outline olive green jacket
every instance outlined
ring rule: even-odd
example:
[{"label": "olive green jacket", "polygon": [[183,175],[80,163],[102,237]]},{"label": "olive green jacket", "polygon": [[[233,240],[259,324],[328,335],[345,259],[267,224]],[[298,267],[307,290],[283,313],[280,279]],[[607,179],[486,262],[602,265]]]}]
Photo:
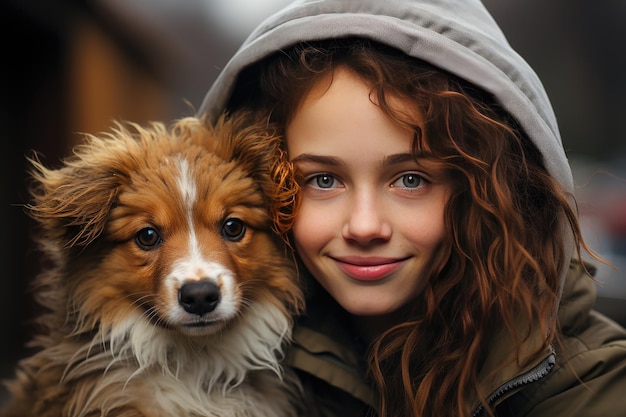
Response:
[{"label": "olive green jacket", "polygon": [[[562,339],[543,359],[523,369],[505,369],[495,380],[485,381],[486,392],[493,392],[486,400],[494,407],[497,416],[519,417],[524,416],[542,417],[567,416],[626,416],[626,330],[592,309],[595,302],[594,282],[584,271],[578,262],[572,262],[566,279],[559,311]],[[287,363],[299,372],[307,397],[307,409],[311,416],[336,417],[365,416],[377,407],[376,395],[365,382],[364,365],[360,343],[347,334],[332,312],[324,308],[313,308],[300,321],[295,330],[294,344],[287,357]],[[505,349],[494,343],[484,367],[496,366],[506,358]],[[475,416],[487,415],[477,400]]]}]

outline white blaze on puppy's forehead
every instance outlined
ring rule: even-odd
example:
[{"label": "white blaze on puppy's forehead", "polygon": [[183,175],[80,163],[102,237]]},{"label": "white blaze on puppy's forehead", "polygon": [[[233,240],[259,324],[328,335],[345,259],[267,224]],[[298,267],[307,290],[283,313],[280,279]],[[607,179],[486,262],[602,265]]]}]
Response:
[{"label": "white blaze on puppy's forehead", "polygon": [[190,255],[192,259],[202,259],[201,253],[195,230],[193,219],[193,209],[196,202],[197,194],[196,184],[190,169],[188,160],[181,155],[178,155],[175,162],[180,174],[177,181],[183,204],[186,212],[189,231],[189,245]]},{"label": "white blaze on puppy's forehead", "polygon": [[179,171],[180,175],[177,179],[177,181],[182,199],[189,216],[191,215],[191,211],[197,197],[197,193],[196,184],[190,169],[188,160],[179,155],[175,159],[175,163]]}]

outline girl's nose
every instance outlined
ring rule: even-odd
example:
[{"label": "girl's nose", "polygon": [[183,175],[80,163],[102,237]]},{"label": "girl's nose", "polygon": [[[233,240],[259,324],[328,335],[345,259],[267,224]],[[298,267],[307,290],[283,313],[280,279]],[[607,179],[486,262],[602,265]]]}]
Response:
[{"label": "girl's nose", "polygon": [[390,239],[392,231],[391,226],[383,209],[381,201],[374,196],[368,193],[365,195],[355,195],[346,219],[342,232],[344,239],[353,241],[362,244],[367,244],[373,241],[385,241]]}]

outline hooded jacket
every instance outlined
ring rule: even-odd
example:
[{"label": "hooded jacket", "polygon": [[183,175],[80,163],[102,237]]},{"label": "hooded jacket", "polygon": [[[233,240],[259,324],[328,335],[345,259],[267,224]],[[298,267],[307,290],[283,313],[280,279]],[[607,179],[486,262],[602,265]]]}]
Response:
[{"label": "hooded jacket", "polygon": [[[611,417],[626,416],[626,331],[620,326],[592,309],[595,302],[595,283],[586,271],[594,271],[593,266],[588,264],[583,268],[580,262],[573,260],[568,269],[558,314],[563,340],[555,346],[556,353],[548,353],[544,359],[522,368],[503,371],[499,380],[488,388],[490,394],[486,399],[498,417],[519,417],[523,416],[544,417],[567,416],[590,417],[601,416]],[[311,416],[337,417],[368,416],[377,408],[377,397],[365,381],[365,367],[361,354],[363,347],[347,333],[334,314],[332,306],[316,304],[311,306],[300,320],[294,332],[294,342],[286,361],[299,372],[307,392]],[[507,357],[506,347],[495,342],[492,346],[488,362],[497,363]],[[477,400],[473,416],[486,416],[483,406]]]},{"label": "hooded jacket", "polygon": [[[298,42],[347,37],[363,37],[395,48],[458,76],[492,94],[515,119],[542,154],[547,170],[566,192],[573,193],[572,175],[562,144],[555,116],[543,86],[534,71],[511,47],[494,20],[479,0],[298,0],[264,21],[247,39],[225,67],[205,97],[199,112],[215,120],[225,108],[242,69],[282,49],[288,48]],[[502,416],[555,416],[626,416],[626,331],[590,309],[595,301],[593,282],[576,260],[563,267],[562,287],[563,292],[558,313],[564,341],[545,355],[543,360],[523,368],[507,367],[495,378],[484,381],[485,391],[493,393],[486,399]],[[376,407],[376,398],[365,381],[360,349],[328,313],[312,305],[295,330],[294,345],[286,361],[301,373],[306,388],[314,401],[311,408],[326,416],[345,416],[365,415],[365,410]],[[494,340],[485,368],[485,374],[507,358],[507,341]],[[569,249],[573,249],[572,233],[563,227]],[[476,399],[476,416],[483,413],[480,399]]]}]

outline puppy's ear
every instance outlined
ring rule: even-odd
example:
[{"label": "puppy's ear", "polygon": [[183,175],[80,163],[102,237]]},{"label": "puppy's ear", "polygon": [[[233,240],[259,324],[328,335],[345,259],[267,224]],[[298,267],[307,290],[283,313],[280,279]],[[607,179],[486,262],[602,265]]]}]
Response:
[{"label": "puppy's ear", "polygon": [[31,165],[30,175],[32,180],[31,193],[32,203],[27,206],[29,213],[38,223],[47,237],[62,243],[64,247],[86,246],[97,238],[104,229],[108,215],[115,201],[120,187],[127,180],[127,175],[116,166],[120,161],[114,161],[114,156],[109,154],[111,148],[107,146],[107,141],[93,137],[87,137],[87,143],[76,148],[73,155],[63,161],[63,166],[58,169],[48,169],[35,157],[29,158]]},{"label": "puppy's ear", "polygon": [[231,114],[223,114],[218,120],[215,126],[215,134],[218,140],[218,148],[215,152],[223,159],[229,161],[236,161],[238,165],[252,176],[255,180],[263,182],[268,180],[271,176],[271,168],[282,156],[283,143],[282,136],[278,133],[277,128],[266,121],[257,117],[252,112],[241,111]]},{"label": "puppy's ear", "polygon": [[235,161],[258,183],[267,199],[274,230],[287,241],[287,233],[291,228],[298,200],[299,187],[296,178],[294,166],[288,159],[284,138],[278,127],[268,122],[265,118],[248,111],[241,111],[228,115],[222,115],[215,126],[215,132],[218,138],[218,148],[216,152],[225,160]]}]

